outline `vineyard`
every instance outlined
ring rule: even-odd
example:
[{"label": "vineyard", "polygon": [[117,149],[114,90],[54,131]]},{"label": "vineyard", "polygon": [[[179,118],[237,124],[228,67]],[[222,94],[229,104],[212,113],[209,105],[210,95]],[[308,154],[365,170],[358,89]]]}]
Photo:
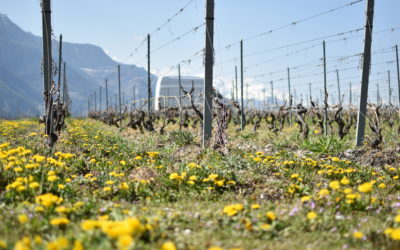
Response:
[{"label": "vineyard", "polygon": [[261,248],[287,249],[300,245],[310,248],[398,248],[400,236],[398,206],[399,119],[390,114],[398,112],[393,108],[372,106],[369,139],[362,148],[353,149],[354,113],[339,108],[331,114],[329,135],[325,136],[319,122],[319,110],[293,109],[293,126],[286,110],[250,114],[245,128],[242,132],[232,111],[224,112],[230,115],[219,122],[224,144],[216,139],[215,148],[202,150],[196,128],[198,117],[185,117],[180,130],[179,117],[167,114],[167,121],[164,115],[155,116],[150,126],[148,120],[136,122],[136,129],[132,129],[132,116],[123,120],[123,129],[90,119],[67,119],[66,129],[60,134],[59,141],[50,151],[44,144],[46,137],[36,120],[1,121],[1,180],[2,186],[1,243],[3,247],[63,249],[104,249],[108,248],[163,249],[246,249]]},{"label": "vineyard", "polygon": [[[136,29],[150,31],[147,35],[132,38],[138,43],[123,61],[104,49],[90,44],[63,43],[63,36],[54,37],[54,23],[71,34],[70,27],[52,21],[52,13],[59,17],[69,9],[61,1],[41,0],[41,37],[25,32],[0,13],[0,54],[10,54],[0,58],[0,105],[0,249],[28,250],[33,249],[63,250],[104,249],[159,249],[163,250],[192,249],[221,250],[276,249],[400,249],[400,72],[397,42],[399,27],[380,20],[389,18],[391,5],[380,3],[376,11],[374,0],[353,0],[321,9],[310,4],[310,9],[299,17],[289,11],[305,5],[283,6],[287,16],[281,16],[285,24],[271,22],[280,18],[282,5],[262,2],[257,8],[272,6],[275,13],[264,14],[274,27],[264,31],[263,23],[234,23],[243,16],[225,16],[232,6],[252,11],[252,19],[261,18],[253,5],[227,4],[215,13],[215,0],[205,0],[205,11],[198,22],[198,0],[189,0],[159,25],[162,3],[154,10],[147,8],[145,15],[152,14],[158,25],[131,22]],[[242,39],[224,44],[226,24],[222,17],[228,17],[229,27],[240,33]],[[36,85],[38,72],[28,68],[28,54],[37,59],[40,53],[40,92]],[[125,27],[101,26],[93,15],[93,23],[102,28],[113,27],[115,40]],[[282,39],[258,43],[258,39],[277,35]],[[137,13],[128,16],[142,16],[140,9],[146,3],[135,3]],[[181,57],[199,45],[200,49],[185,60]],[[366,4],[365,18],[359,11],[361,3]],[[82,7],[73,8],[77,21]],[[43,96],[40,106],[34,96],[39,93]],[[132,6],[128,0],[119,7],[123,19],[122,5]],[[99,2],[96,11],[102,12],[103,3]],[[329,35],[320,31],[323,20],[328,24],[322,27]],[[178,62],[166,67],[170,58]],[[362,17],[362,27],[354,16]],[[19,58],[24,61],[18,69]]]}]

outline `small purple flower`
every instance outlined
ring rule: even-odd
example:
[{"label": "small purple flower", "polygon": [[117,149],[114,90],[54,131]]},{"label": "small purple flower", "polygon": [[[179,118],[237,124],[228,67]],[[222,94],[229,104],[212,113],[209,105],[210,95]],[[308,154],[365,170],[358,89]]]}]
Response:
[{"label": "small purple flower", "polygon": [[392,207],[395,208],[400,208],[400,202],[396,202],[392,204]]},{"label": "small purple flower", "polygon": [[293,207],[289,214],[289,216],[292,216],[296,214],[299,210],[297,207]]}]

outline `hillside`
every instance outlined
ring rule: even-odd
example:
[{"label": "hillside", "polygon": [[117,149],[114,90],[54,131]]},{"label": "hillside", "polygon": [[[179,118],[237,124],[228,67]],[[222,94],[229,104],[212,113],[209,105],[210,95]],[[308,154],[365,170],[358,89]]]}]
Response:
[{"label": "hillside", "polygon": [[[41,38],[23,30],[16,25],[5,14],[0,14],[0,86],[2,90],[0,94],[0,117],[9,118],[14,118],[30,116],[36,116],[42,112],[42,90],[43,82],[41,74],[42,42]],[[63,58],[67,65],[67,77],[72,104],[72,111],[75,116],[86,111],[88,96],[98,89],[100,85],[104,86],[104,78],[109,77],[109,84],[110,96],[113,96],[117,89],[117,80],[116,69],[118,63],[114,61],[98,46],[87,44],[78,44],[65,42],[63,45]],[[144,97],[148,94],[145,89],[147,85],[147,70],[131,65],[121,65],[121,74],[122,90],[128,93],[126,96],[129,101],[132,97],[132,86],[136,84],[137,95]],[[53,40],[53,60],[58,61],[57,51],[58,43]]]}]

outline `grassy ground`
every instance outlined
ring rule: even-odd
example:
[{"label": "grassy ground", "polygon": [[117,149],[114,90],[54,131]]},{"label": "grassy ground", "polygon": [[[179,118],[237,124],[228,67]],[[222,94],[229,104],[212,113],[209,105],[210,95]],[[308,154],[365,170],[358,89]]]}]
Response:
[{"label": "grassy ground", "polygon": [[[74,119],[69,121],[56,146],[51,150],[44,145],[43,127],[34,120],[16,121],[0,121],[0,248],[33,249],[261,249],[362,249],[395,249],[400,247],[400,229],[399,162],[389,165],[384,164],[361,166],[362,161],[352,160],[341,155],[353,146],[353,137],[341,140],[312,133],[308,141],[302,140],[296,127],[287,128],[277,136],[262,127],[254,134],[249,127],[243,133],[229,127],[227,149],[221,152],[201,149],[196,131],[180,131],[168,126],[166,134],[148,133],[142,134],[130,129],[119,130],[96,121]],[[398,137],[393,130],[386,128],[386,149],[394,148]]]}]

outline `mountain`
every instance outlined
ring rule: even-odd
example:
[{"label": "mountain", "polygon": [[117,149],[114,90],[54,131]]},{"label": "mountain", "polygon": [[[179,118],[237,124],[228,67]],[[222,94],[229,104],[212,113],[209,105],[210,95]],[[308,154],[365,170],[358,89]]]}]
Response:
[{"label": "mountain", "polygon": [[[42,61],[42,38],[22,30],[5,15],[0,13],[0,117],[7,118],[14,118],[32,116],[37,116],[43,113],[43,82],[41,65]],[[118,90],[117,73],[117,67],[118,63],[113,60],[99,47],[94,45],[63,42],[63,59],[66,63],[67,78],[69,93],[72,100],[72,115],[81,115],[87,113],[87,102],[89,95],[99,90],[100,85],[104,87],[105,78],[108,78],[108,87],[110,100],[114,97]],[[121,64],[121,91],[125,92],[126,101],[130,101],[132,97],[132,88],[135,84],[137,98],[143,98],[147,96],[147,70],[133,65]],[[53,51],[53,61],[58,63],[58,51],[59,43],[53,39],[52,45]],[[152,89],[154,89],[156,76],[152,75]],[[105,104],[103,87],[103,109]],[[55,82],[57,82],[58,75],[54,75]]]}]

